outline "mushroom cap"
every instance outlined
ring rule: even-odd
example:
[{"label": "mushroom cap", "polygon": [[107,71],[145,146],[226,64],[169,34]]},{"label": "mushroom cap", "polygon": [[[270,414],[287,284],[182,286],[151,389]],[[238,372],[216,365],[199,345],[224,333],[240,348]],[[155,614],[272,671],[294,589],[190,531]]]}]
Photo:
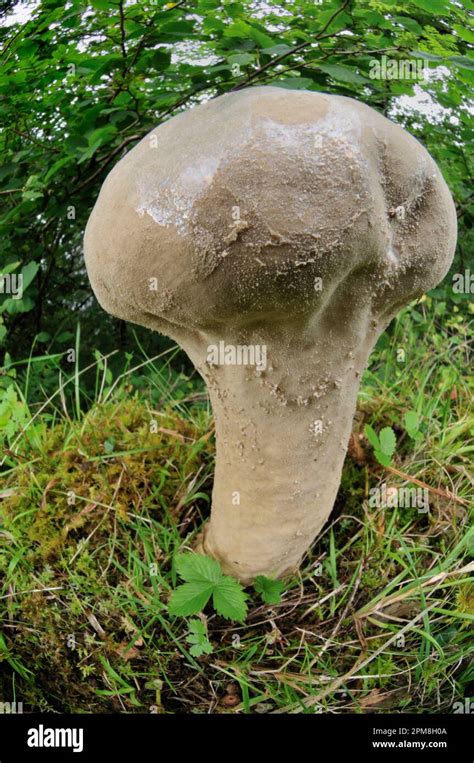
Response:
[{"label": "mushroom cap", "polygon": [[179,337],[180,330],[217,330],[222,326],[250,328],[253,324],[284,321],[290,314],[304,317],[325,307],[337,293],[337,304],[356,308],[358,300],[370,301],[372,315],[386,323],[403,305],[436,285],[446,273],[453,258],[456,239],[456,213],[450,193],[435,162],[421,144],[406,131],[361,102],[340,96],[274,87],[255,87],[217,97],[178,115],[157,127],[120,160],[105,179],[85,233],[85,258],[89,276],[100,305],[118,317]]}]

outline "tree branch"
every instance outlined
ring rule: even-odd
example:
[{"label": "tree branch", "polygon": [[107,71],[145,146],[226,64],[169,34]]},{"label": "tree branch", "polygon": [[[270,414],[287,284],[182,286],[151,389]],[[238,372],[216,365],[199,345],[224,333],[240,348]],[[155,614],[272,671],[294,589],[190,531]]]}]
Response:
[{"label": "tree branch", "polygon": [[128,144],[143,137],[142,135],[132,135],[127,138],[106,157],[105,160],[92,175],[87,178],[78,186],[72,191],[71,196],[80,191],[99,176],[112,159]]},{"label": "tree branch", "polygon": [[264,72],[279,63],[283,60],[296,53],[317,42],[326,37],[333,37],[335,34],[324,35],[324,33],[329,27],[333,20],[346,9],[351,0],[344,0],[343,4],[333,13],[321,30],[314,39],[300,43],[289,50],[273,59],[252,73],[247,77],[246,81],[232,88],[232,91],[237,91],[247,86],[252,81],[258,77]]}]

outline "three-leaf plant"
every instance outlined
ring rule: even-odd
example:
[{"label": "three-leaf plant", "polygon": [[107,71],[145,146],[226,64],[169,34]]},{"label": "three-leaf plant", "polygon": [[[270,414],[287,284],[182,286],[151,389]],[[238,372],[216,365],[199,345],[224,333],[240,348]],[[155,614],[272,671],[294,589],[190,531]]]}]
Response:
[{"label": "three-leaf plant", "polygon": [[283,582],[263,576],[257,576],[254,582],[254,589],[261,597],[265,603],[271,605],[280,603],[282,593],[285,587]]},{"label": "three-leaf plant", "polygon": [[187,616],[196,614],[202,611],[212,597],[212,603],[216,612],[225,618],[240,622],[244,621],[247,611],[246,601],[247,597],[241,585],[232,577],[224,575],[218,562],[206,556],[190,553],[178,555],[175,560],[175,565],[177,573],[185,582],[174,591],[169,602],[168,609],[171,615],[180,616]]},{"label": "three-leaf plant", "polygon": [[194,618],[189,621],[189,629],[190,633],[186,637],[186,641],[191,645],[190,654],[195,657],[200,657],[205,654],[211,654],[213,651],[213,647],[208,638],[206,625],[203,621],[197,618]]}]

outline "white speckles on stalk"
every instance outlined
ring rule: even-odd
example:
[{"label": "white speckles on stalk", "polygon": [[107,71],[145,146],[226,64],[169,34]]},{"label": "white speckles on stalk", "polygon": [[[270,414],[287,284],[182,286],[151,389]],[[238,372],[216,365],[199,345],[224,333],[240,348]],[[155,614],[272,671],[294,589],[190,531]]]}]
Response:
[{"label": "white speckles on stalk", "polygon": [[405,221],[406,209],[404,205],[400,205],[395,208],[394,213],[395,218],[399,221]]}]

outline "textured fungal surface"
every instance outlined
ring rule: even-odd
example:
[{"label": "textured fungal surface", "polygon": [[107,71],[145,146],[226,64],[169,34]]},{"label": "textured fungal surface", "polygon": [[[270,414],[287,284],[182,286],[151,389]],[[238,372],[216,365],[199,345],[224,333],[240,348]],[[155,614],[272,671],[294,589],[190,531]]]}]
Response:
[{"label": "textured fungal surface", "polygon": [[246,583],[259,574],[277,576],[295,568],[329,516],[336,495],[354,413],[360,376],[377,337],[403,305],[436,285],[446,273],[453,258],[456,238],[456,218],[453,200],[437,166],[422,145],[401,128],[362,103],[345,97],[261,86],[222,96],[177,116],[155,129],[124,157],[108,175],[87,225],[84,252],[90,280],[100,304],[112,314],[172,336],[186,351],[207,383],[216,420],[217,454],[211,518],[198,548],[219,560],[225,570]]}]

